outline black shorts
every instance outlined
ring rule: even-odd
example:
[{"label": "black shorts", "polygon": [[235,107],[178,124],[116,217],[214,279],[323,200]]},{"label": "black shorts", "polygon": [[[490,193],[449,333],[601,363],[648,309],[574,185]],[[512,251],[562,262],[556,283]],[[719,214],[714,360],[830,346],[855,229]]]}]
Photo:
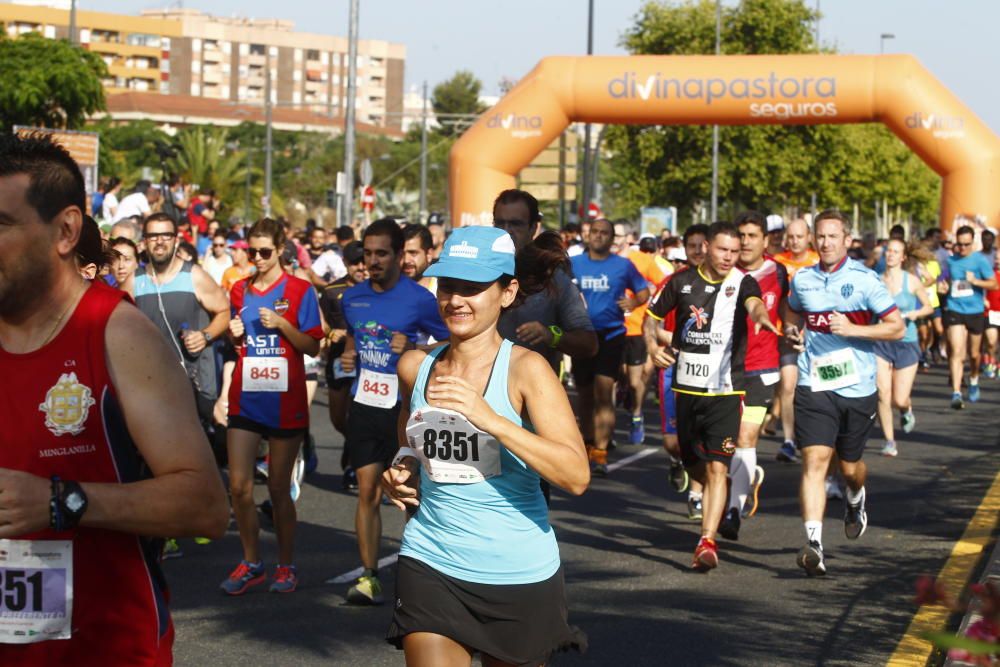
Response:
[{"label": "black shorts", "polygon": [[391,409],[378,408],[352,401],[349,409],[346,427],[345,446],[351,465],[357,470],[367,465],[379,464],[388,469],[399,448],[398,424],[399,404]]},{"label": "black shorts", "polygon": [[238,429],[255,433],[267,438],[273,437],[283,439],[289,439],[298,436],[302,436],[307,432],[307,428],[295,429],[287,429],[273,428],[269,426],[242,416],[229,416],[227,429]]},{"label": "black shorts", "polygon": [[795,438],[800,447],[825,446],[834,448],[838,456],[845,462],[855,462],[861,459],[877,413],[878,405],[878,392],[868,396],[853,398],[842,397],[833,391],[814,392],[808,386],[797,386],[794,400],[795,424]]},{"label": "black shorts", "polygon": [[547,663],[554,652],[575,649],[583,653],[586,649],[586,637],[579,629],[569,626],[562,567],[548,580],[530,584],[494,585],[467,582],[447,576],[419,560],[403,556],[398,559],[394,611],[386,640],[399,649],[403,648],[403,636],[415,632],[426,632],[444,636],[476,651],[513,665],[535,666]]},{"label": "black shorts", "polygon": [[351,386],[356,378],[355,374],[354,376],[335,378],[333,363],[330,362],[325,365],[325,376],[327,388],[333,390],[342,390]]},{"label": "black shorts", "polygon": [[633,336],[625,336],[624,357],[624,363],[629,366],[644,366],[648,358],[647,347],[644,336],[641,335]]},{"label": "black shorts", "polygon": [[798,360],[798,353],[789,342],[788,343],[784,337],[778,337],[779,363],[779,367],[792,366],[797,366]]},{"label": "black shorts", "polygon": [[596,374],[611,378],[618,378],[623,358],[626,336],[620,335],[606,341],[598,331],[599,348],[596,356],[587,359],[573,358],[572,371],[577,384],[593,384]]},{"label": "black shorts", "polygon": [[[744,406],[762,407],[766,408],[770,406],[774,398],[776,389],[780,382],[776,381],[766,385],[763,380],[762,375],[746,375],[744,384],[745,394],[743,402]],[[774,371],[764,375],[770,375],[777,376],[779,371]]]},{"label": "black shorts", "polygon": [[700,462],[719,461],[728,464],[734,452],[740,428],[743,396],[739,395],[705,396],[695,395],[682,392],[675,392],[677,416],[677,433],[683,464],[687,467],[692,467]]},{"label": "black shorts", "polygon": [[986,317],[984,313],[964,314],[946,310],[944,313],[943,323],[945,327],[958,326],[964,326],[970,334],[977,335],[983,334],[986,328]]}]

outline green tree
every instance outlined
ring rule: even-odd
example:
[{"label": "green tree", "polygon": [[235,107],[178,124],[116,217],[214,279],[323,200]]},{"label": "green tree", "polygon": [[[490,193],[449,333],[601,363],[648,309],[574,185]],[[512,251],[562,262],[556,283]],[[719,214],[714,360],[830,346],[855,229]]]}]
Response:
[{"label": "green tree", "polygon": [[[892,134],[881,125],[826,125],[812,126],[752,125],[723,127],[720,132],[720,217],[731,217],[741,208],[752,207],[767,211],[807,210],[814,194],[820,207],[835,205],[850,211],[856,202],[864,213],[872,210],[875,198],[885,198],[917,219],[934,218],[939,181],[934,174]],[[601,173],[607,194],[604,208],[617,216],[636,217],[642,205],[677,205],[683,224],[698,216],[711,196],[711,126],[614,126],[607,129],[604,147],[611,155]],[[817,53],[812,28],[816,15],[803,0],[745,0],[736,6],[722,7],[722,52],[731,54]],[[715,0],[689,0],[682,3],[646,2],[637,15],[634,26],[623,35],[622,44],[634,54],[688,55],[715,53]]]},{"label": "green tree", "polygon": [[156,178],[160,178],[160,159],[156,151],[156,145],[170,145],[174,140],[151,120],[141,120],[127,123],[117,124],[109,118],[104,118],[87,128],[100,134],[99,173],[103,176],[116,176],[129,187],[141,178],[144,167],[152,170]]},{"label": "green tree", "polygon": [[[180,131],[176,138],[177,156],[167,161],[167,167],[170,173],[178,175],[186,182],[197,185],[203,190],[212,188],[225,207],[243,209],[246,191],[246,183],[248,166],[246,153],[231,139],[227,129],[198,126]],[[272,208],[278,213],[283,213],[283,199],[277,189],[272,190]],[[251,186],[251,202],[258,202],[263,191],[258,180]],[[251,169],[251,178],[255,175],[255,169]]]},{"label": "green tree", "polygon": [[[450,114],[480,114],[487,108],[479,102],[479,97],[483,84],[470,71],[460,70],[452,78],[437,85],[433,90],[431,101],[435,115]],[[443,117],[438,119],[441,126],[438,133],[444,136],[451,136],[463,133],[461,128],[468,127],[470,122],[459,119]]]},{"label": "green tree", "polygon": [[33,32],[11,40],[0,33],[0,131],[9,131],[13,125],[23,125],[65,129],[77,129],[83,126],[88,115],[105,109],[105,97],[101,82],[108,74],[106,66],[98,55],[74,46],[63,40],[49,40]]}]

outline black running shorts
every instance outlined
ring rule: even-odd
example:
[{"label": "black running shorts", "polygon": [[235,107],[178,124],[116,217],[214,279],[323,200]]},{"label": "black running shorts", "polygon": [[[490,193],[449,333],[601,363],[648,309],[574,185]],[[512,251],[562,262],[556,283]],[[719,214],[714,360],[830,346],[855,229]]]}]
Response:
[{"label": "black running shorts", "polygon": [[596,375],[600,375],[611,378],[618,378],[623,358],[626,336],[620,335],[606,341],[602,334],[598,332],[599,349],[597,355],[591,358],[573,358],[572,371],[577,384],[591,385]]},{"label": "black running shorts", "polygon": [[639,335],[635,336],[625,336],[624,363],[629,366],[642,366],[646,363],[648,356],[647,351],[647,347],[644,336]]},{"label": "black running shorts", "polygon": [[398,559],[394,612],[386,640],[398,648],[403,648],[403,637],[414,632],[426,632],[445,636],[475,651],[513,665],[534,666],[548,663],[553,653],[570,649],[586,651],[586,636],[579,629],[569,626],[562,567],[549,579],[535,583],[510,585],[495,585],[467,582],[446,575],[419,560],[403,556]]},{"label": "black running shorts", "polygon": [[838,456],[845,462],[856,462],[861,459],[877,413],[878,403],[878,393],[856,398],[844,398],[833,391],[813,392],[810,387],[797,386],[794,400],[795,422],[795,438],[800,447],[823,446],[834,448]]},{"label": "black running shorts", "polygon": [[983,334],[986,328],[986,317],[983,312],[970,314],[964,314],[946,310],[944,313],[943,323],[945,327],[958,326],[964,326],[970,334],[977,335]]},{"label": "black running shorts", "polygon": [[690,468],[701,462],[718,461],[728,465],[735,450],[741,422],[743,395],[704,396],[675,391],[677,418],[677,433],[683,465]]},{"label": "black running shorts", "polygon": [[381,464],[385,469],[389,467],[399,448],[398,420],[399,412],[398,403],[393,409],[378,408],[353,401],[350,405],[346,427],[345,444],[351,466],[358,469],[371,464]]}]

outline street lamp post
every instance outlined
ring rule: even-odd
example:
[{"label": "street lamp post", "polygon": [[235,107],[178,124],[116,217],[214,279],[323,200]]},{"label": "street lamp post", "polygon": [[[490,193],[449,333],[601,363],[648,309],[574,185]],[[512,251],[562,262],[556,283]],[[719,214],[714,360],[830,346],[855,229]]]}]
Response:
[{"label": "street lamp post", "polygon": [[69,40],[71,44],[78,45],[77,32],[76,23],[77,25],[77,0],[71,0],[69,19]]},{"label": "street lamp post", "polygon": [[345,191],[342,202],[342,214],[341,225],[350,225],[353,218],[352,207],[354,184],[355,122],[357,59],[358,44],[359,0],[350,0],[349,27],[347,105],[345,117],[345,150],[344,177]]},{"label": "street lamp post", "polygon": [[421,148],[420,181],[419,214],[421,219],[420,222],[424,222],[427,209],[427,143],[428,135],[427,118],[428,106],[427,83],[425,80],[423,86],[423,102],[421,122]]},{"label": "street lamp post", "polygon": [[882,33],[880,36],[880,54],[884,54],[885,41],[889,39],[895,39],[895,35],[890,33]]},{"label": "street lamp post", "polygon": [[[716,123],[713,127],[712,172],[711,214],[711,218],[713,222],[718,219],[718,197],[719,143],[719,127]],[[720,56],[721,50],[721,0],[716,0],[716,33],[715,54]]]},{"label": "street lamp post", "polygon": [[[582,209],[584,218],[589,215],[589,208],[591,196],[590,182],[588,178],[590,159],[591,129],[591,124],[586,122],[585,127],[582,178]],[[593,0],[589,0],[588,5],[588,21],[587,54],[588,56],[593,54],[593,24],[594,4]]]},{"label": "street lamp post", "polygon": [[265,69],[265,123],[266,127],[265,134],[265,186],[264,217],[270,217],[271,213],[272,178],[272,115],[271,70],[270,47],[266,45]]}]

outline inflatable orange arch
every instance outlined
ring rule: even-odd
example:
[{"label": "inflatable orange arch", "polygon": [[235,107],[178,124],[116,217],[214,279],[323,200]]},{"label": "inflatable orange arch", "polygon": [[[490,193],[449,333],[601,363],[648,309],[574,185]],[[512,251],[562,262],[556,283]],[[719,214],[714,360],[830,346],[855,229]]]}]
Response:
[{"label": "inflatable orange arch", "polygon": [[451,150],[449,170],[452,221],[455,225],[492,224],[492,203],[500,191],[515,187],[515,175],[556,138],[572,122],[663,125],[680,124],[804,124],[882,122],[943,178],[940,224],[950,230],[957,217],[983,216],[981,222],[996,228],[1000,216],[1000,139],[912,56],[779,55],[775,56],[678,56],[552,57],[544,59],[464,134]]}]

